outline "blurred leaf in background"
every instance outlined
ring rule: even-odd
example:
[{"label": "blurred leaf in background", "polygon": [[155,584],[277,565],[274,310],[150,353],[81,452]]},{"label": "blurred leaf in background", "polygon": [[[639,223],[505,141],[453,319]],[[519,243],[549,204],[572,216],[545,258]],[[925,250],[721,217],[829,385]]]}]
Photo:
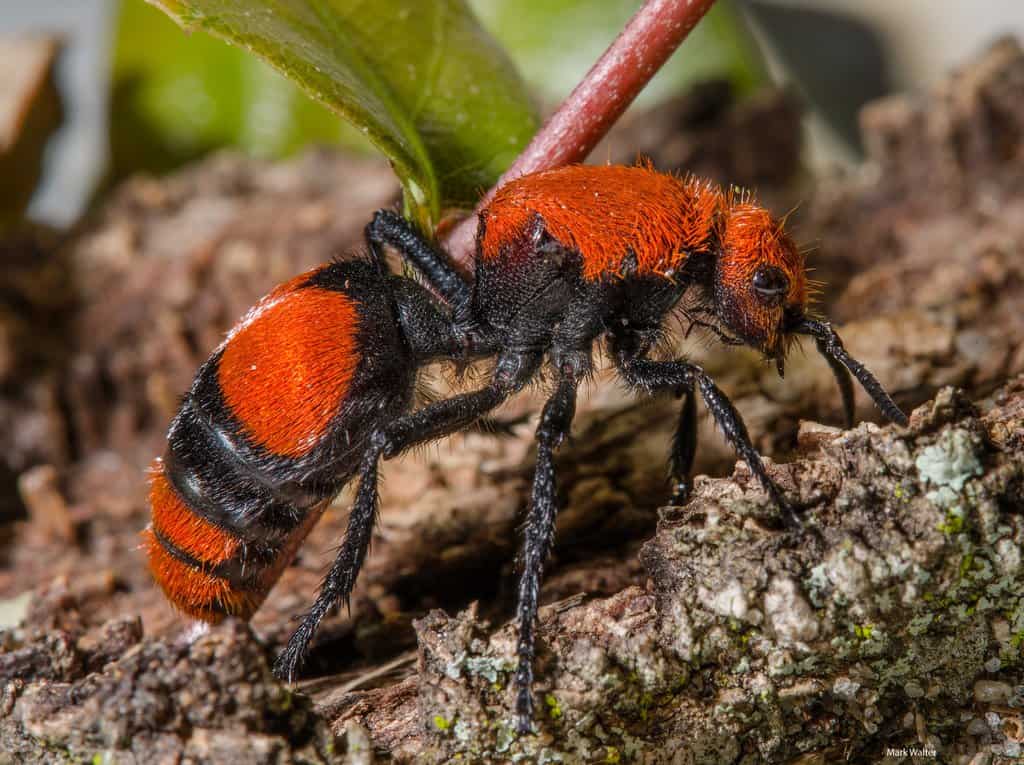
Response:
[{"label": "blurred leaf in background", "polygon": [[[523,148],[538,125],[533,103],[514,66],[461,0],[377,0],[371,4],[359,0],[163,0],[158,4],[187,29],[206,30],[254,52],[353,124],[391,160],[405,188],[408,207],[425,226],[437,221],[443,207],[469,206]],[[156,111],[164,111],[157,125],[180,146],[182,132],[201,138],[190,145],[199,151],[257,136],[266,142],[267,124],[275,118],[290,126],[299,124],[270,107],[274,100],[257,94],[256,84],[273,80],[254,77],[241,60],[211,46],[223,44],[203,37],[198,65],[178,66],[179,73],[159,72],[164,79]],[[119,37],[119,52],[132,46],[135,60],[165,64],[163,52],[147,42],[145,29],[134,42],[124,22]],[[291,129],[274,134],[288,137],[278,142],[282,150],[293,147]],[[167,45],[178,50],[181,43],[170,40]],[[125,0],[126,13],[137,2]],[[119,65],[130,57],[118,55]]]},{"label": "blurred leaf in background", "polygon": [[166,14],[142,0],[121,0],[113,61],[110,130],[112,174],[116,180],[136,171],[166,172],[219,147],[233,146],[257,156],[282,157],[310,143],[338,143],[367,151],[372,146],[362,133],[302,92],[295,84],[246,51],[203,34],[186,34]]},{"label": "blurred leaf in background", "polygon": [[[425,226],[434,223],[445,208],[471,206],[520,152],[539,125],[533,101],[509,56],[519,64],[539,101],[552,106],[566,96],[641,5],[640,0],[468,0],[318,0],[153,0],[187,29],[207,30],[240,46],[232,48],[205,34],[185,34],[160,12],[139,0],[122,0],[114,65],[114,91],[111,139],[115,178],[136,170],[166,171],[215,148],[232,145],[262,156],[282,156],[310,142],[335,142],[364,148],[371,141],[392,161],[405,188],[407,206]],[[698,79],[727,76],[740,94],[751,91],[763,78],[759,56],[731,2],[720,0],[641,97],[641,104],[651,105],[669,97]],[[307,97],[303,90],[350,121],[348,128],[332,111]]]}]

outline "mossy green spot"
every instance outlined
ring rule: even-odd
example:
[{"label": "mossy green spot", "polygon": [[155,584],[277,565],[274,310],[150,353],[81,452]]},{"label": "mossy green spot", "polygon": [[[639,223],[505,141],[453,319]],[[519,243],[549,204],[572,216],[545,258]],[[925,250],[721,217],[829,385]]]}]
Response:
[{"label": "mossy green spot", "polygon": [[962,558],[959,568],[959,573],[961,577],[965,577],[972,569],[974,562],[974,558],[973,554],[969,553]]},{"label": "mossy green spot", "polygon": [[854,633],[860,640],[870,640],[872,636],[874,629],[873,625],[869,624],[863,624],[861,625],[854,625]]},{"label": "mossy green spot", "polygon": [[944,521],[940,523],[936,526],[937,530],[949,536],[953,536],[962,532],[964,528],[964,520],[962,515],[956,508],[948,512]]},{"label": "mossy green spot", "polygon": [[545,703],[548,708],[548,713],[551,718],[556,720],[561,718],[563,715],[563,711],[560,703],[556,697],[550,693],[545,696]]},{"label": "mossy green spot", "polygon": [[648,718],[648,711],[654,704],[654,697],[652,693],[645,691],[639,696],[638,703],[640,713],[640,717],[642,721],[646,722]]}]

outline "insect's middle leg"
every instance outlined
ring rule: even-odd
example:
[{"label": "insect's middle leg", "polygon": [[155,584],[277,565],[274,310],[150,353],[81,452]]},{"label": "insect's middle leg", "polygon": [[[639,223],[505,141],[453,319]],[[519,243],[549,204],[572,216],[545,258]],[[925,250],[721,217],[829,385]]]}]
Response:
[{"label": "insect's middle leg", "polygon": [[568,435],[575,412],[578,381],[573,375],[560,379],[555,391],[545,404],[536,433],[537,455],[530,507],[525,524],[523,546],[520,558],[520,575],[517,604],[518,636],[517,650],[518,664],[516,679],[517,696],[516,707],[518,730],[522,733],[529,732],[534,710],[532,690],[535,635],[539,590],[545,562],[549,554],[553,539],[557,509],[557,485],[554,463],[554,451]]}]

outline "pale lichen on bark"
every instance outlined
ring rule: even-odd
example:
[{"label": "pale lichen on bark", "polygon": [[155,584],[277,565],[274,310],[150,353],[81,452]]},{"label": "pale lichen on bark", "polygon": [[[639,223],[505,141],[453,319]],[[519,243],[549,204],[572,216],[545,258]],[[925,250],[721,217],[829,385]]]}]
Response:
[{"label": "pale lichen on bark", "polygon": [[[640,553],[649,577],[647,588],[630,587],[609,598],[550,605],[542,616],[538,695],[542,703],[535,737],[516,737],[510,726],[514,630],[510,624],[491,634],[471,610],[451,618],[437,611],[416,623],[421,650],[417,677],[405,681],[406,693],[391,713],[411,724],[398,735],[390,729],[387,742],[397,756],[471,760],[592,761],[598,758],[684,762],[786,761],[811,752],[827,763],[847,755],[880,757],[881,741],[940,748],[968,740],[963,714],[979,693],[990,708],[1019,715],[1024,693],[1019,644],[1024,637],[1024,577],[1018,552],[1024,540],[1024,458],[1019,444],[1024,408],[1024,378],[1004,391],[1002,405],[983,416],[950,388],[916,411],[906,432],[867,424],[825,440],[810,457],[775,469],[777,477],[804,504],[808,531],[796,538],[765,522],[764,495],[744,471],[732,479],[702,479],[690,505],[663,510],[657,533]],[[378,719],[371,710],[396,698],[395,687],[372,692],[338,719],[366,723],[374,739]],[[935,502],[936,490],[951,492]]]}]

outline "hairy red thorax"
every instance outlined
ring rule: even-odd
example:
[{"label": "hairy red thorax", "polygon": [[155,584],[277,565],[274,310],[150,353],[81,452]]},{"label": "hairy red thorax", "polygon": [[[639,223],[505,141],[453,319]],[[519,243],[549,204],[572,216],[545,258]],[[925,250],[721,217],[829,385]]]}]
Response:
[{"label": "hairy red thorax", "polygon": [[479,256],[485,259],[498,257],[503,247],[522,235],[537,215],[542,219],[548,233],[567,248],[580,252],[585,279],[621,273],[627,252],[635,255],[637,274],[667,274],[678,268],[690,252],[704,248],[712,236],[716,220],[723,210],[724,198],[720,190],[705,181],[657,172],[648,166],[594,166],[574,165],[520,178],[501,188],[481,216],[485,227]]}]

